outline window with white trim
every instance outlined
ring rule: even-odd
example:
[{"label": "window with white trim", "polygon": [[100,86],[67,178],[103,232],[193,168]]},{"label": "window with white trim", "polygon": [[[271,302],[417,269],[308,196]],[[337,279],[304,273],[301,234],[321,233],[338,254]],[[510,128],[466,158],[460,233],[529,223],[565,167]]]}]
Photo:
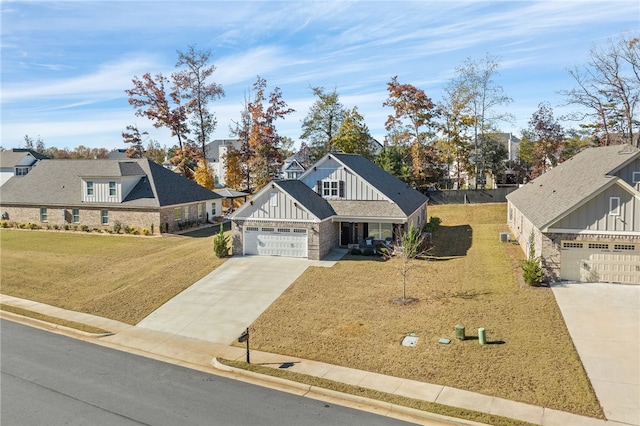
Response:
[{"label": "window with white trim", "polygon": [[368,222],[368,237],[371,237],[376,240],[384,240],[388,238],[393,238],[393,225],[390,223],[382,223]]},{"label": "window with white trim", "polygon": [[87,181],[86,184],[86,194],[89,196],[93,196],[94,194],[94,182],[92,181]]},{"label": "window with white trim", "polygon": [[640,171],[634,171],[632,174],[632,180],[633,184],[640,183]]},{"label": "window with white trim", "polygon": [[331,196],[338,196],[338,181],[323,181],[323,195],[324,197]]},{"label": "window with white trim", "polygon": [[278,194],[275,192],[271,192],[270,195],[270,207],[277,207],[278,205]]},{"label": "window with white trim", "polygon": [[109,214],[108,210],[102,210],[101,213],[101,224],[104,225],[108,225],[109,223]]},{"label": "window with white trim", "polygon": [[211,204],[212,216],[216,216],[216,204],[215,202]]},{"label": "window with white trim", "polygon": [[174,220],[177,221],[181,220],[182,218],[182,209],[180,208],[174,208]]},{"label": "window with white trim", "polygon": [[116,196],[116,182],[114,181],[109,181],[108,186],[109,184],[109,196]]},{"label": "window with white trim", "polygon": [[15,175],[18,176],[23,176],[29,173],[29,168],[27,167],[16,167],[15,171]]},{"label": "window with white trim", "polygon": [[618,216],[620,215],[620,197],[610,197],[609,215]]},{"label": "window with white trim", "polygon": [[73,210],[72,208],[72,222],[75,223],[79,223],[80,221],[80,211],[78,208],[74,208]]},{"label": "window with white trim", "polygon": [[40,218],[41,222],[47,222],[48,220],[48,213],[47,208],[40,208]]},{"label": "window with white trim", "polygon": [[198,204],[198,218],[202,218],[203,216],[203,206],[202,204]]},{"label": "window with white trim", "polygon": [[184,206],[183,214],[183,218],[186,220],[189,220],[190,218],[190,213],[189,206]]}]

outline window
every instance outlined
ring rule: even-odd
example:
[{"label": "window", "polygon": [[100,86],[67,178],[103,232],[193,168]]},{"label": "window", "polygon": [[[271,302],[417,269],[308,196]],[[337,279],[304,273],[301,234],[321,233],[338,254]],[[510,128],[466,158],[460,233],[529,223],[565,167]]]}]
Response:
[{"label": "window", "polygon": [[27,167],[16,167],[15,171],[15,175],[18,176],[22,176],[26,175],[29,171],[29,168]]},{"label": "window", "polygon": [[48,215],[47,208],[40,208],[40,218],[41,222],[47,222],[48,220]]},{"label": "window", "polygon": [[202,218],[203,216],[203,206],[202,204],[198,204],[198,218]]},{"label": "window", "polygon": [[610,197],[610,200],[609,215],[619,216],[620,214],[620,197]]},{"label": "window", "polygon": [[109,196],[116,196],[116,182],[114,181],[110,181],[109,184]]},{"label": "window", "polygon": [[174,220],[177,221],[181,220],[182,216],[182,209],[180,208],[174,208]]},{"label": "window", "polygon": [[87,195],[89,196],[93,196],[94,194],[94,182],[92,181],[87,181],[86,183]]},{"label": "window", "polygon": [[80,221],[80,213],[79,209],[75,208],[73,209],[72,210],[72,219],[73,223],[79,223]]},{"label": "window", "polygon": [[582,248],[583,246],[583,244],[582,243],[568,242],[563,242],[563,248]]},{"label": "window", "polygon": [[609,249],[609,245],[605,243],[589,243],[588,246],[589,249],[594,249],[607,250]]},{"label": "window", "polygon": [[278,195],[276,192],[272,192],[271,194],[270,192],[270,206],[273,207],[277,207],[278,205]]},{"label": "window", "polygon": [[333,196],[337,197],[338,195],[338,182],[336,181],[324,181],[323,184],[323,196]]},{"label": "window", "polygon": [[374,223],[370,222],[368,225],[368,237],[371,237],[376,240],[384,240],[388,238],[393,238],[393,225],[390,223]]},{"label": "window", "polygon": [[212,216],[216,216],[216,204],[215,202],[211,204]]},{"label": "window", "polygon": [[189,220],[190,219],[190,215],[189,206],[184,206],[183,217],[185,220]]},{"label": "window", "polygon": [[614,246],[614,250],[626,250],[633,251],[635,250],[635,246],[632,244],[615,244]]},{"label": "window", "polygon": [[101,213],[101,221],[102,225],[108,225],[109,223],[109,214],[108,210],[102,210]]},{"label": "window", "polygon": [[640,183],[640,171],[638,172],[634,171],[632,174],[632,180],[633,184]]}]

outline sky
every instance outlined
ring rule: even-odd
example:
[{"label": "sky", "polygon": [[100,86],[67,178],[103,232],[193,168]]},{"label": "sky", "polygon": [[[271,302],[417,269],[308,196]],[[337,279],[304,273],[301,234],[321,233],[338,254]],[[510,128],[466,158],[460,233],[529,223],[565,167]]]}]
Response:
[{"label": "sky", "polygon": [[[1,1],[1,26],[0,147],[22,148],[25,135],[44,140],[45,146],[72,149],[78,146],[115,149],[125,147],[121,134],[132,123],[163,146],[170,147],[177,143],[167,129],[155,129],[147,118],[136,116],[124,91],[133,87],[132,78],[146,73],[170,75],[174,71],[179,51],[186,51],[190,45],[212,52],[211,62],[217,67],[211,79],[222,86],[226,96],[209,104],[218,121],[213,140],[230,138],[230,126],[239,119],[245,98],[258,75],[266,80],[268,93],[278,87],[284,100],[295,112],[276,122],[278,134],[292,138],[299,147],[301,123],[315,99],[310,87],[336,89],[341,103],[348,109],[357,106],[374,138],[382,142],[385,135],[384,122],[392,110],[382,105],[388,96],[387,84],[396,75],[399,82],[421,88],[435,103],[443,99],[443,90],[466,60],[480,60],[488,54],[497,57],[500,67],[494,81],[513,102],[499,109],[513,115],[516,121],[499,123],[501,130],[519,136],[542,101],[550,104],[556,117],[577,110],[576,106],[567,106],[559,91],[574,88],[574,82],[566,70],[587,63],[591,47],[604,47],[609,39],[627,32],[640,35],[640,2],[636,0],[488,1],[149,1]],[[565,127],[576,127],[576,123],[564,122]]]}]

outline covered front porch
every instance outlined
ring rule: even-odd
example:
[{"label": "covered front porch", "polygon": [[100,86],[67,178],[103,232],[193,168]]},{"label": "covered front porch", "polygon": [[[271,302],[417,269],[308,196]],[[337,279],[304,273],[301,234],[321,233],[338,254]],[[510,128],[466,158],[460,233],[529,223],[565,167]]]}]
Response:
[{"label": "covered front porch", "polygon": [[365,248],[369,247],[372,248],[395,245],[397,241],[404,232],[404,223],[400,223],[384,221],[340,221],[339,228],[340,247],[347,248],[360,247]]}]

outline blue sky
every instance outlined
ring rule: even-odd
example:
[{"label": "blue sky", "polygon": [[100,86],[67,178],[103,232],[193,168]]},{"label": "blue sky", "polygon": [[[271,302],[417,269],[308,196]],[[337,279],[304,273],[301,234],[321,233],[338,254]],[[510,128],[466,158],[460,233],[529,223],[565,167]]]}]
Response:
[{"label": "blue sky", "polygon": [[212,62],[218,67],[212,79],[223,86],[226,96],[210,105],[219,122],[213,138],[229,138],[229,125],[239,117],[245,95],[258,75],[266,79],[269,91],[279,86],[288,105],[297,111],[277,123],[279,134],[299,140],[301,122],[314,100],[309,86],[337,89],[340,99],[347,109],[357,105],[374,137],[383,142],[385,120],[391,109],[381,106],[387,97],[386,84],[397,74],[399,83],[408,83],[424,90],[435,102],[441,100],[443,89],[466,58],[480,59],[488,53],[500,57],[500,75],[495,80],[514,101],[504,109],[515,116],[516,123],[502,123],[501,130],[519,135],[540,102],[549,102],[557,116],[576,108],[561,107],[563,100],[557,91],[574,87],[566,69],[587,62],[590,48],[626,31],[639,33],[640,7],[639,1],[451,1],[338,1],[106,1],[1,1],[1,147],[20,147],[25,134],[42,137],[47,147],[72,148],[77,146],[123,148],[121,133],[128,124],[135,124],[167,148],[175,144],[168,131],[154,129],[148,120],[135,116],[123,90],[132,88],[131,77],[148,72],[170,75],[177,60],[177,50],[186,50],[190,44],[213,51]]}]

